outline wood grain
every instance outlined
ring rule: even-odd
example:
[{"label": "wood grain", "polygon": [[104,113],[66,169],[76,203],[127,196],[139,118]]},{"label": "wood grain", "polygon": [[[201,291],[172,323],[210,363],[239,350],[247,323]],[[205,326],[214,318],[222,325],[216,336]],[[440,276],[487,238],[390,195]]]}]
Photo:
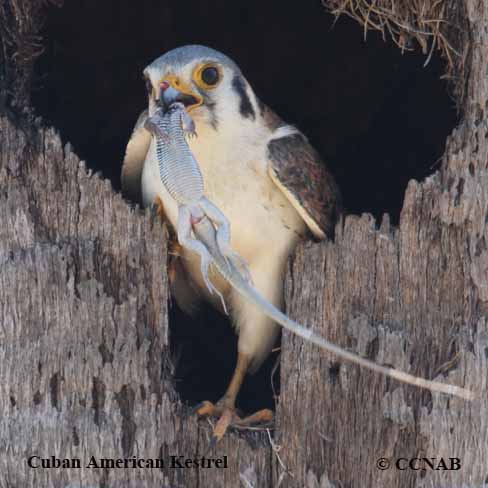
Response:
[{"label": "wood grain", "polygon": [[[228,456],[229,469],[35,469],[27,467],[28,456],[71,458],[149,458],[204,454],[211,426],[190,416],[175,393],[167,324],[166,236],[159,224],[152,229],[148,215],[129,206],[101,177],[89,173],[69,146],[63,147],[58,134],[16,114],[0,117],[0,488],[36,486],[51,487],[294,487],[319,488],[376,486],[392,488],[482,486],[488,478],[488,405],[487,397],[488,305],[488,77],[488,4],[480,0],[462,0],[469,32],[466,94],[459,124],[448,139],[440,171],[423,182],[409,182],[398,229],[391,226],[386,215],[379,224],[369,216],[345,216],[337,226],[334,243],[301,244],[289,268],[286,291],[287,313],[336,343],[375,360],[421,376],[464,386],[478,392],[479,399],[470,403],[419,390],[340,362],[285,332],[282,340],[281,387],[274,438],[265,433],[228,435],[208,456]],[[379,470],[376,464],[381,456],[390,459],[419,457],[460,459],[460,470]]]}]

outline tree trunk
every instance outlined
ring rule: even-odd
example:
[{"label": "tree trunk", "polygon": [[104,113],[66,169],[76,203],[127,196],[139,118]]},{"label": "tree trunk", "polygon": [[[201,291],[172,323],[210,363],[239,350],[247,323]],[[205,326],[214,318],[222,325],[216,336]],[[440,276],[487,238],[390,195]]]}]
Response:
[{"label": "tree trunk", "polygon": [[[151,226],[148,214],[130,208],[105,180],[90,174],[69,147],[63,147],[56,133],[5,109],[0,125],[0,487],[126,487],[253,487],[441,487],[481,486],[488,478],[488,403],[487,399],[488,303],[488,77],[488,5],[481,0],[464,0],[466,21],[469,28],[469,53],[462,119],[447,142],[441,170],[422,183],[411,181],[406,193],[399,228],[392,228],[386,215],[378,229],[370,216],[345,216],[337,226],[334,242],[301,245],[291,265],[286,288],[287,313],[332,341],[375,360],[421,376],[460,385],[479,393],[479,398],[471,403],[407,386],[349,364],[340,363],[300,339],[283,333],[281,364],[281,391],[274,434],[264,432],[228,436],[207,456],[227,458],[227,469],[171,468],[171,456],[197,457],[205,452],[211,428],[187,413],[175,392],[168,340],[166,262],[166,236],[160,225]],[[92,458],[163,458],[165,469],[132,468],[94,469],[85,467]],[[34,469],[27,462],[30,457],[80,459],[82,468]],[[461,469],[404,469],[410,458],[442,458],[447,467],[458,457]],[[27,77],[18,91],[8,90],[8,76],[0,99],[18,107],[29,99]],[[380,457],[392,463],[390,469],[379,469]],[[24,23],[11,21],[12,31]],[[26,63],[24,74],[33,67]]]}]

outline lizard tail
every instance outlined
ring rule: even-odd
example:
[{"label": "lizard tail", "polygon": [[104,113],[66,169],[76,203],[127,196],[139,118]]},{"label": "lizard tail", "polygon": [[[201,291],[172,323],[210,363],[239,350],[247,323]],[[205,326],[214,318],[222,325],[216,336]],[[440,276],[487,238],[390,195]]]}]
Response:
[{"label": "lizard tail", "polygon": [[411,375],[391,367],[383,366],[344,349],[328,341],[308,328],[294,321],[266,300],[240,273],[233,263],[228,262],[219,252],[215,242],[215,229],[208,219],[204,219],[193,227],[199,239],[208,249],[218,270],[227,281],[246,299],[255,305],[266,315],[294,334],[343,359],[373,371],[395,379],[399,381],[435,392],[445,393],[471,401],[474,397],[473,391],[453,385],[429,380]]},{"label": "lizard tail", "polygon": [[234,287],[246,298],[256,305],[261,311],[290,331],[296,335],[343,359],[381,374],[415,386],[437,392],[445,393],[469,400],[474,398],[473,392],[464,388],[449,384],[429,380],[409,374],[391,367],[383,366],[344,349],[328,341],[316,333],[291,319],[262,297],[257,290],[243,281],[239,280],[229,280]]}]

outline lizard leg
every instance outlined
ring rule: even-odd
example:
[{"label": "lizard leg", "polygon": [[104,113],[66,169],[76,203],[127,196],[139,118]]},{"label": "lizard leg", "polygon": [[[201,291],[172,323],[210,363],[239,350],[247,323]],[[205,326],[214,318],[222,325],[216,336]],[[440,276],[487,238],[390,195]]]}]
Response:
[{"label": "lizard leg", "polygon": [[147,118],[144,124],[144,128],[154,136],[162,139],[166,143],[170,141],[169,135],[162,130],[158,124],[158,120],[162,117],[157,111],[156,114],[151,117]]},{"label": "lizard leg", "polygon": [[228,220],[218,207],[215,206],[211,201],[204,197],[200,198],[200,206],[209,219],[216,224],[217,228],[216,233],[216,239],[218,247],[222,255],[226,260],[229,266],[229,261],[239,270],[240,270],[244,279],[250,283],[252,282],[251,276],[246,261],[236,252],[230,247],[230,224]]},{"label": "lizard leg", "polygon": [[177,234],[179,243],[185,248],[196,253],[200,256],[200,267],[203,280],[209,291],[218,295],[224,305],[224,311],[225,309],[225,303],[222,295],[216,287],[212,284],[208,275],[210,265],[212,261],[212,258],[204,244],[198,240],[191,237],[192,223],[192,215],[190,209],[182,205],[179,209],[177,228]]},{"label": "lizard leg", "polygon": [[196,137],[197,135],[196,133],[194,121],[186,111],[185,109],[184,109],[180,111],[180,116],[181,124],[184,134],[189,136],[190,137]]},{"label": "lizard leg", "polygon": [[207,401],[202,403],[196,407],[196,412],[198,416],[220,416],[214,428],[212,438],[210,442],[211,446],[215,444],[222,439],[229,427],[244,427],[265,422],[270,422],[273,418],[273,414],[270,410],[266,409],[260,411],[243,419],[237,414],[235,406],[237,396],[239,392],[250,363],[250,356],[239,351],[236,366],[233,376],[224,395],[215,405]]}]

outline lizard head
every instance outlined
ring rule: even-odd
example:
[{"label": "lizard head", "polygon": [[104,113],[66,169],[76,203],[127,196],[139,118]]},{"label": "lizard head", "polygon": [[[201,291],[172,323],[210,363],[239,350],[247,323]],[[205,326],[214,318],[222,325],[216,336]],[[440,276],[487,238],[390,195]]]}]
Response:
[{"label": "lizard head", "polygon": [[208,47],[196,45],[190,45],[174,49],[158,58],[146,67],[144,71],[149,101],[149,115],[153,115],[158,106],[166,106],[175,101],[183,103],[197,126],[199,133],[203,125],[208,125],[210,129],[217,130],[221,126],[237,125],[239,118],[254,122],[259,105],[252,89],[236,64],[225,55]]}]

